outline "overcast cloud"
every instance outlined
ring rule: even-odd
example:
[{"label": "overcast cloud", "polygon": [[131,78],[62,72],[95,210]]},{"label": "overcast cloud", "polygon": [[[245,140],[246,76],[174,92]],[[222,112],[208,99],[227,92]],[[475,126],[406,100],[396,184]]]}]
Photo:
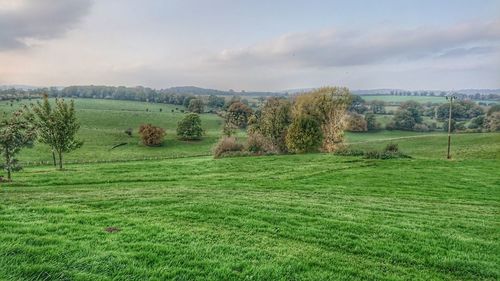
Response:
[{"label": "overcast cloud", "polygon": [[299,33],[289,33],[269,42],[246,48],[224,50],[214,58],[215,62],[245,66],[268,64],[292,64],[305,67],[337,67],[380,63],[390,61],[394,62],[398,61],[404,63],[409,61],[427,58],[474,55],[489,55],[493,53],[498,54],[498,48],[500,44],[500,21],[496,22],[469,22],[445,27],[425,26],[412,29],[400,29],[392,27],[381,29],[353,30],[349,31],[334,29],[317,32]]},{"label": "overcast cloud", "polygon": [[350,1],[262,0],[247,1],[219,0],[204,1],[186,0],[0,0],[0,84],[19,84],[40,86],[86,84],[127,85],[132,86],[141,85],[158,88],[183,85],[190,85],[222,89],[249,90],[277,90],[335,85],[357,89],[376,88],[431,89],[486,88],[500,88],[500,2],[493,0],[468,1],[464,0],[407,0]]},{"label": "overcast cloud", "polygon": [[63,36],[65,32],[76,25],[80,20],[84,16],[89,12],[91,4],[91,0],[6,0],[0,0],[0,49],[9,49],[26,47],[31,40],[43,40]]}]

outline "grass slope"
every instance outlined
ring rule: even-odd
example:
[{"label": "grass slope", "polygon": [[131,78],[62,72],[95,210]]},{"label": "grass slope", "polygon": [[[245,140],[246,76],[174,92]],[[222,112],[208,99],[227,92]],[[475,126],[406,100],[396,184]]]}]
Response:
[{"label": "grass slope", "polygon": [[[58,172],[48,168],[29,168],[18,175],[17,182],[2,186],[0,197],[0,279],[29,280],[221,280],[247,279],[269,280],[391,279],[498,280],[500,276],[499,239],[500,184],[498,176],[499,164],[496,160],[445,161],[441,160],[398,160],[380,161],[320,154],[221,159],[217,161],[207,157],[113,164],[70,165],[68,171]],[[110,233],[103,230],[109,226],[121,228],[120,232]]]},{"label": "grass slope", "polygon": [[[213,114],[202,114],[201,117],[205,135],[201,141],[181,141],[177,139],[176,132],[177,122],[185,115],[179,111],[185,107],[142,102],[107,100],[76,99],[75,103],[78,118],[81,123],[81,128],[78,137],[84,141],[84,146],[80,149],[65,155],[67,161],[119,160],[140,159],[154,157],[170,157],[209,154],[213,145],[219,137],[222,119]],[[137,134],[139,125],[149,123],[165,128],[167,133],[165,142],[162,147],[151,149],[142,145]],[[32,149],[24,149],[18,158],[23,162],[51,161],[51,156],[49,148],[42,144],[38,144]],[[13,108],[6,102],[0,102],[0,112],[10,112],[22,105],[16,102]],[[128,137],[123,131],[128,128],[134,128],[133,138]],[[114,145],[125,142],[127,145],[111,150]],[[24,105],[29,102],[23,101]]]}]

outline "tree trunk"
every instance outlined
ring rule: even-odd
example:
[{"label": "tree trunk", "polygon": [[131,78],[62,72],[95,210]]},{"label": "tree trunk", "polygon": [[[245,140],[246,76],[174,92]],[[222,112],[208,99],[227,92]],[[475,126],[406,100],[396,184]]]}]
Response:
[{"label": "tree trunk", "polygon": [[11,181],[11,162],[9,152],[7,146],[5,149],[5,156],[7,176],[7,180],[10,181]]},{"label": "tree trunk", "polygon": [[54,167],[58,166],[57,165],[55,152],[56,151],[52,150],[53,162]]},{"label": "tree trunk", "polygon": [[57,153],[59,154],[59,169],[62,170],[63,168],[63,157],[62,152]]}]

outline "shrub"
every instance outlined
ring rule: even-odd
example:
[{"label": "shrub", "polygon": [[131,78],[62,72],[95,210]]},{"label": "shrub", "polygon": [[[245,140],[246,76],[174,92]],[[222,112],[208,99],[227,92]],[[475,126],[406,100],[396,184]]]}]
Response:
[{"label": "shrub", "polygon": [[389,143],[389,145],[388,143],[384,149],[384,152],[390,152],[394,153],[399,152],[399,148],[397,143]]},{"label": "shrub", "polygon": [[320,146],[322,143],[323,135],[318,121],[310,116],[304,115],[305,116],[300,116],[294,119],[288,131],[286,138],[287,147],[291,151],[299,153],[318,151]]},{"label": "shrub", "polygon": [[399,148],[397,144],[391,143],[390,143],[381,151],[371,150],[373,151],[368,151],[364,153],[364,158],[369,159],[380,159],[385,160],[385,159],[406,158],[411,158],[411,157],[399,151]]},{"label": "shrub", "polygon": [[348,119],[347,130],[353,132],[363,132],[368,130],[367,127],[367,123],[364,118],[363,115],[355,113],[351,113],[348,115]]},{"label": "shrub", "polygon": [[144,124],[146,125],[141,125],[139,129],[139,133],[141,137],[142,143],[147,146],[158,146],[162,144],[164,139],[165,134],[165,130],[159,127],[154,126],[150,124]]},{"label": "shrub", "polygon": [[220,158],[231,154],[232,153],[238,152],[242,152],[244,148],[242,144],[237,142],[236,138],[232,137],[222,137],[219,141],[214,148],[214,158]]},{"label": "shrub", "polygon": [[345,147],[343,148],[338,150],[334,152],[334,155],[343,156],[362,156],[364,155],[364,151],[361,150],[351,149]]},{"label": "shrub", "polygon": [[276,149],[271,140],[265,137],[261,134],[257,132],[256,132],[249,134],[247,141],[246,148],[249,152],[256,154],[263,154],[276,153]]},{"label": "shrub", "polygon": [[413,128],[414,131],[419,132],[426,132],[430,131],[429,127],[425,124],[423,123],[419,123],[421,124],[415,124]]},{"label": "shrub", "polygon": [[201,124],[201,120],[198,114],[194,113],[190,113],[185,115],[183,119],[178,122],[177,131],[177,136],[184,140],[199,140],[203,134],[203,130]]}]

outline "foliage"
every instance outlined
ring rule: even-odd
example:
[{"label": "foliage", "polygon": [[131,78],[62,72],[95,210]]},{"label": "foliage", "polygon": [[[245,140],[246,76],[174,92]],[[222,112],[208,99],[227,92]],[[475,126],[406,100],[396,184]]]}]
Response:
[{"label": "foliage", "polygon": [[166,134],[164,129],[159,127],[154,126],[150,124],[144,124],[139,127],[139,133],[143,144],[147,146],[158,146],[162,144],[163,143],[165,134]]},{"label": "foliage", "polygon": [[225,104],[225,100],[223,97],[219,97],[215,95],[210,95],[208,98],[208,103],[207,105],[214,108],[223,108]]},{"label": "foliage", "polygon": [[263,136],[267,137],[277,149],[281,152],[287,152],[286,140],[287,129],[291,122],[291,104],[289,100],[285,99],[269,98],[263,107],[260,115],[259,130]]},{"label": "foliage", "polygon": [[[80,124],[77,119],[73,100],[67,102],[63,99],[55,99],[55,108],[51,106],[47,96],[45,96],[42,102],[37,102],[37,104],[32,106],[35,122],[41,142],[51,146],[54,155],[54,152],[58,154],[59,165],[59,169],[63,169],[63,155],[81,147],[83,143],[82,141],[76,139],[76,135],[80,128]],[[56,162],[54,156],[54,164]]]},{"label": "foliage", "polygon": [[350,113],[349,115],[348,113],[347,126],[347,130],[353,132],[363,132],[367,131],[367,123],[363,115],[356,113]]},{"label": "foliage", "polygon": [[385,114],[386,112],[385,107],[386,103],[384,101],[378,100],[374,100],[369,102],[370,111],[374,114]]},{"label": "foliage", "polygon": [[269,139],[258,132],[254,132],[249,134],[247,139],[246,148],[249,152],[256,154],[272,153],[276,153],[278,151],[270,139]]},{"label": "foliage", "polygon": [[500,112],[498,111],[497,111],[490,114],[488,115],[485,121],[485,128],[492,132],[495,132],[500,131]]},{"label": "foliage", "polygon": [[492,106],[488,109],[487,114],[489,116],[496,112],[500,112],[500,104],[497,104]]},{"label": "foliage", "polygon": [[484,127],[486,119],[484,115],[482,115],[471,119],[469,124],[467,127],[470,129],[476,129]]},{"label": "foliage", "polygon": [[[452,119],[459,120],[463,120],[473,118],[485,114],[482,108],[474,102],[469,100],[454,100],[452,104]],[[443,120],[447,120],[449,116],[449,103],[445,103],[440,105],[437,109],[437,115],[438,119]]]},{"label": "foliage", "polygon": [[289,128],[286,138],[286,143],[289,150],[293,152],[300,153],[313,152],[318,151],[320,147],[322,142],[323,136],[320,124],[315,118],[310,116],[305,115],[301,115],[293,119],[292,123]]},{"label": "foliage", "polygon": [[305,94],[300,95],[295,98],[292,111],[294,119],[304,116],[312,117],[319,123],[322,131],[323,140],[322,145],[322,150],[326,152],[332,152],[342,147],[344,140],[344,130],[346,126],[346,113],[348,108],[351,103],[351,94],[347,88],[331,87],[324,87]]},{"label": "foliage", "polygon": [[202,100],[197,98],[189,100],[188,109],[191,112],[200,114],[204,112],[204,104]]},{"label": "foliage", "polygon": [[10,182],[12,178],[12,172],[18,171],[22,169],[22,166],[20,165],[15,157],[20,152],[22,148],[32,145],[32,143],[36,137],[36,132],[30,115],[26,113],[26,111],[21,110],[13,113],[10,117],[6,117],[0,121],[0,152],[4,159],[0,166],[3,169],[7,172],[7,178]]},{"label": "foliage", "polygon": [[198,140],[202,137],[203,131],[201,124],[201,119],[199,115],[195,113],[190,113],[185,115],[183,119],[178,122],[177,131],[177,136],[184,140]]},{"label": "foliage", "polygon": [[253,112],[252,109],[243,103],[239,101],[236,101],[231,104],[228,109],[226,115],[226,123],[232,124],[237,127],[240,128],[246,128],[248,121],[249,117],[251,116]]},{"label": "foliage", "polygon": [[399,147],[398,145],[394,143],[390,143],[381,151],[372,150],[365,152],[364,157],[366,159],[380,159],[384,160],[386,159],[407,158],[411,158],[411,157],[399,151]]},{"label": "foliage", "polygon": [[244,145],[238,142],[236,138],[234,137],[222,137],[219,141],[215,146],[213,151],[214,157],[215,158],[220,158],[224,156],[227,156],[234,152],[240,152],[244,150]]},{"label": "foliage", "polygon": [[350,112],[361,114],[364,114],[368,109],[368,107],[364,104],[366,103],[364,99],[361,96],[357,95],[353,95],[352,98],[351,103],[348,110]]},{"label": "foliage", "polygon": [[367,130],[370,131],[377,130],[381,127],[380,126],[376,121],[376,119],[375,114],[371,113],[367,113],[366,115],[365,113],[365,119],[367,126]]},{"label": "foliage", "polygon": [[421,124],[423,120],[421,114],[421,109],[419,104],[415,102],[410,101],[402,104],[395,114],[392,123],[388,125],[388,129],[406,130],[411,131],[409,130],[414,130],[417,124]]}]

